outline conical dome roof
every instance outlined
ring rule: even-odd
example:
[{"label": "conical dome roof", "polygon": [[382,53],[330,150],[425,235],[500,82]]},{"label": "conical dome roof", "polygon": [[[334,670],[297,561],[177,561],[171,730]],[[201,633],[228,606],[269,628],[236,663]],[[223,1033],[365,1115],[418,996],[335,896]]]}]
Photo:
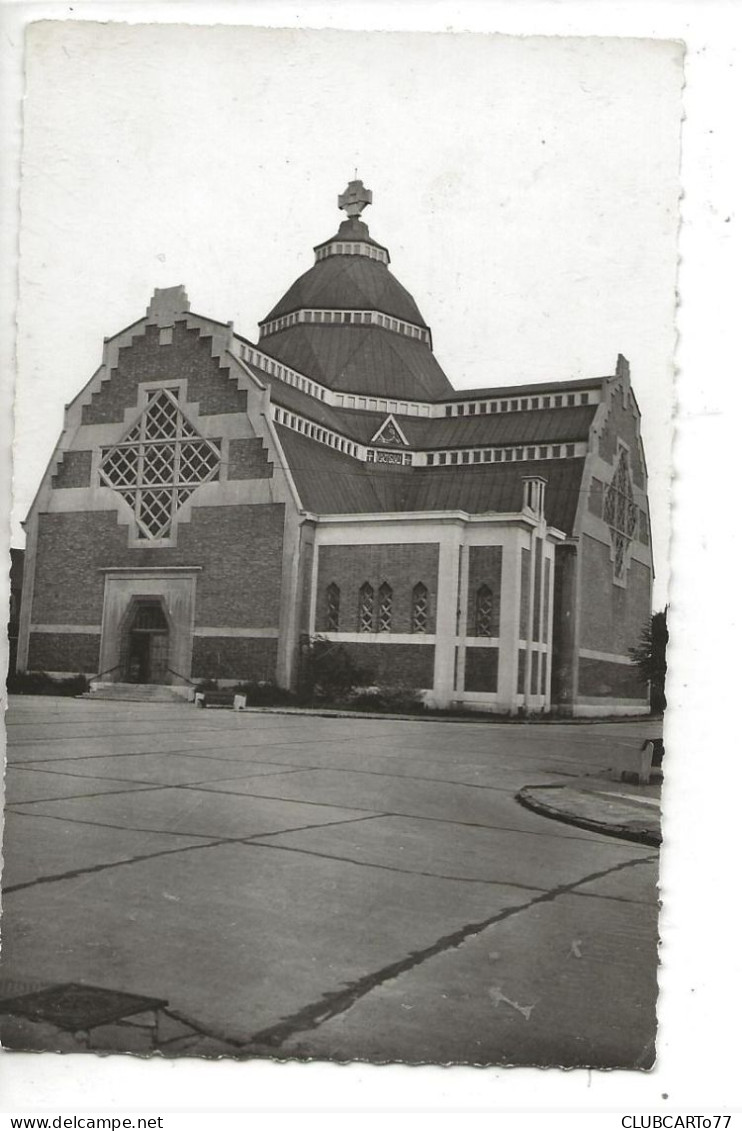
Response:
[{"label": "conical dome roof", "polygon": [[294,282],[261,324],[260,346],[266,353],[334,389],[352,393],[431,401],[450,394],[452,386],[432,353],[431,334],[415,301],[389,270],[389,252],[370,237],[368,227],[357,216],[372,198],[360,181],[353,181],[338,202],[349,213],[334,236],[315,247],[315,265]]}]

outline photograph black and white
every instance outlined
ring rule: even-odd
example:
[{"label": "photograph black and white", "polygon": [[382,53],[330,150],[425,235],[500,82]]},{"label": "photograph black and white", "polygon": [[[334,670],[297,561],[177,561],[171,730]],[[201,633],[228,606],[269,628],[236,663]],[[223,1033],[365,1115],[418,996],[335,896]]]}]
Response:
[{"label": "photograph black and white", "polygon": [[32,24],[26,38],[23,136],[0,998],[0,1038],[6,1050],[171,1057],[651,1070],[656,1054],[663,749],[683,44],[657,40],[291,30],[50,22]]}]

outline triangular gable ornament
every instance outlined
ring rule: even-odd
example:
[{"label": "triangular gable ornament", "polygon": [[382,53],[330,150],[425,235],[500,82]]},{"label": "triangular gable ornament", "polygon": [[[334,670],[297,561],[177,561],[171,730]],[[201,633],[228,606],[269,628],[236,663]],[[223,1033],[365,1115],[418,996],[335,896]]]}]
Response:
[{"label": "triangular gable ornament", "polygon": [[408,447],[409,444],[400,426],[391,412],[372,438],[371,443],[379,443],[389,445],[404,446]]}]

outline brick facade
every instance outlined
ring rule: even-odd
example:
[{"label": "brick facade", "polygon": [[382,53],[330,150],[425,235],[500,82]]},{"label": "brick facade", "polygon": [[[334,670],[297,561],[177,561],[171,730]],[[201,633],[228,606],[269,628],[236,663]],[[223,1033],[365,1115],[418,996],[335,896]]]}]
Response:
[{"label": "brick facade", "polygon": [[468,645],[465,656],[465,667],[464,690],[474,692],[483,692],[496,693],[498,681],[499,649],[494,647],[486,648],[479,648]]},{"label": "brick facade", "polygon": [[636,647],[651,614],[651,573],[648,566],[634,559],[627,568],[626,587],[614,583],[609,546],[583,533],[582,546],[580,601],[581,607],[580,646],[601,652],[628,655],[630,649]]},{"label": "brick facade", "polygon": [[428,589],[427,633],[435,632],[436,599],[439,549],[437,542],[340,546],[321,546],[319,550],[317,584],[317,621],[315,630],[318,634],[325,630],[326,591],[331,582],[340,589],[340,613],[338,629],[342,632],[358,632],[359,590],[364,583],[369,583],[377,594],[382,582],[390,585],[393,593],[392,612],[392,633],[408,633],[412,631],[413,588],[421,581]]},{"label": "brick facade", "polygon": [[269,460],[267,450],[259,437],[243,439],[233,439],[229,441],[227,461],[227,480],[240,480],[264,478],[271,478],[273,474],[273,465]]},{"label": "brick facade", "polygon": [[500,624],[502,577],[502,560],[503,550],[502,546],[471,546],[469,552],[469,569],[467,615],[467,635],[472,636],[477,635],[477,595],[481,587],[485,585],[492,591],[491,637],[499,636]]},{"label": "brick facade", "polygon": [[83,409],[82,424],[101,424],[123,422],[125,410],[136,406],[139,383],[187,378],[187,400],[198,403],[200,415],[247,412],[247,392],[239,389],[236,379],[230,377],[229,370],[212,357],[212,340],[195,329],[187,329],[185,321],[174,323],[172,345],[160,345],[160,332],[157,326],[148,325],[143,334],[136,336],[130,345],[121,349],[117,367]]},{"label": "brick facade", "polygon": [[100,635],[87,633],[36,633],[32,632],[30,636],[28,669],[34,671],[43,671],[97,674],[100,650]]},{"label": "brick facade", "polygon": [[524,547],[521,551],[520,588],[519,639],[527,639],[529,630],[528,616],[529,610],[530,577],[531,561],[531,550]]},{"label": "brick facade", "polygon": [[208,637],[195,637],[193,644],[192,677],[196,679],[203,678],[254,681],[274,681],[276,676],[277,654],[277,640],[260,638]]},{"label": "brick facade", "polygon": [[643,491],[645,484],[645,479],[638,435],[638,418],[632,406],[630,396],[626,397],[626,406],[624,406],[623,390],[618,387],[613,390],[606,421],[599,438],[598,453],[609,465],[613,463],[617,453],[617,442],[619,438],[628,446],[632,478],[636,487]]},{"label": "brick facade", "polygon": [[647,684],[641,678],[637,668],[632,665],[621,664],[589,658],[580,657],[578,668],[578,693],[583,696],[647,700]]},{"label": "brick facade", "polygon": [[179,525],[177,547],[128,547],[128,529],[118,523],[114,512],[73,512],[40,514],[32,622],[48,624],[95,624],[101,621],[104,589],[104,568],[118,567],[202,566],[197,585],[196,626],[278,627],[284,523],[284,504],[264,504],[193,508],[190,522]]},{"label": "brick facade", "polygon": [[597,517],[602,519],[603,513],[603,494],[605,485],[602,480],[592,476],[588,498],[588,511]]},{"label": "brick facade", "polygon": [[379,644],[370,643],[344,643],[343,648],[347,651],[353,662],[368,670],[372,684],[414,689],[430,689],[433,685],[434,657],[435,648],[431,645],[395,644]]},{"label": "brick facade", "polygon": [[62,459],[52,480],[52,489],[75,488],[88,488],[91,482],[92,450],[68,450],[63,454]]}]

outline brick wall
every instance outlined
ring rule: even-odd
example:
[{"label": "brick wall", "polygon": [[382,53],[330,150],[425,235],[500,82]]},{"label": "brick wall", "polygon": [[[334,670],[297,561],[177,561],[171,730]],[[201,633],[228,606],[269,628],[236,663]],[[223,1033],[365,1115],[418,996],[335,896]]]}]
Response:
[{"label": "brick wall", "polygon": [[365,669],[369,670],[371,683],[386,686],[393,686],[416,689],[429,689],[433,687],[434,655],[435,650],[432,645],[394,644],[377,644],[371,643],[344,643],[343,647],[351,657],[352,661]]},{"label": "brick wall", "polygon": [[574,634],[576,630],[575,610],[577,553],[575,547],[558,545],[555,550],[553,627],[552,644],[552,676],[551,699],[556,706],[572,703],[573,695],[574,667]]},{"label": "brick wall", "polygon": [[578,690],[580,695],[596,697],[625,698],[634,698],[646,701],[647,695],[647,683],[642,680],[638,671],[634,666],[580,657],[578,668]]},{"label": "brick wall", "polygon": [[591,480],[588,498],[588,510],[597,517],[602,518],[603,512],[603,500],[604,482],[593,476]]},{"label": "brick wall", "polygon": [[493,605],[491,624],[491,636],[499,636],[500,624],[502,569],[502,546],[471,546],[469,552],[469,579],[467,621],[467,635],[472,636],[477,634],[476,616],[477,604],[477,594],[481,586],[486,585],[492,591]]},{"label": "brick wall", "polygon": [[268,452],[260,437],[245,439],[233,439],[229,440],[228,453],[227,478],[231,480],[239,480],[265,478],[271,478],[273,474],[273,465],[268,458]]},{"label": "brick wall", "polygon": [[609,547],[593,538],[583,534],[582,541],[581,584],[579,596],[581,616],[580,646],[597,651],[625,655],[638,644],[641,633],[651,616],[651,573],[649,567],[633,559],[627,569],[625,588],[614,583]]},{"label": "brick wall", "polygon": [[52,480],[52,489],[71,488],[85,488],[90,486],[91,479],[92,451],[88,450],[68,450],[64,454],[55,474]]},{"label": "brick wall", "polygon": [[97,674],[100,651],[100,634],[66,633],[30,633],[28,669],[34,671],[44,671]]},{"label": "brick wall", "polygon": [[204,678],[261,681],[275,681],[277,660],[277,639],[220,637],[195,637],[193,643],[192,675],[194,679]]},{"label": "brick wall", "polygon": [[190,522],[178,525],[178,545],[172,548],[132,547],[127,546],[128,529],[118,523],[114,512],[74,512],[39,514],[38,546],[32,622],[48,624],[95,624],[101,621],[104,585],[102,568],[195,565],[204,567],[197,580],[196,624],[205,626],[256,627],[278,627],[284,519],[284,504],[193,508]]},{"label": "brick wall", "polygon": [[522,548],[521,553],[520,601],[519,632],[520,639],[527,639],[529,628],[528,620],[530,577],[531,553],[530,549]]},{"label": "brick wall", "polygon": [[339,632],[358,632],[359,588],[367,581],[376,591],[384,581],[391,586],[393,591],[392,632],[407,633],[412,630],[412,594],[415,585],[420,582],[427,586],[429,607],[427,632],[435,632],[436,597],[439,547],[436,543],[382,545],[322,546],[319,550],[317,586],[317,633],[325,630],[326,588],[332,581],[340,588],[340,607]]},{"label": "brick wall", "polygon": [[219,362],[211,356],[213,342],[208,336],[202,337],[197,329],[188,330],[184,322],[175,322],[172,345],[160,345],[160,332],[156,326],[147,326],[144,334],[134,338],[132,344],[120,350],[118,367],[112,372],[110,380],[104,381],[99,392],[93,394],[91,402],[83,408],[82,424],[123,423],[125,409],[137,405],[138,385],[142,382],[187,378],[187,400],[198,403],[201,415],[240,412],[246,412],[248,396],[229,375],[229,369],[220,367]]},{"label": "brick wall", "polygon": [[627,396],[627,406],[624,407],[622,390],[618,387],[612,392],[609,410],[604,427],[599,437],[598,452],[602,459],[612,464],[616,455],[618,437],[629,447],[631,470],[634,484],[640,489],[644,490],[645,484],[637,430],[638,421],[631,407],[631,398]]},{"label": "brick wall", "polygon": [[468,646],[465,655],[465,667],[464,690],[474,692],[497,692],[499,648],[480,648]]}]

